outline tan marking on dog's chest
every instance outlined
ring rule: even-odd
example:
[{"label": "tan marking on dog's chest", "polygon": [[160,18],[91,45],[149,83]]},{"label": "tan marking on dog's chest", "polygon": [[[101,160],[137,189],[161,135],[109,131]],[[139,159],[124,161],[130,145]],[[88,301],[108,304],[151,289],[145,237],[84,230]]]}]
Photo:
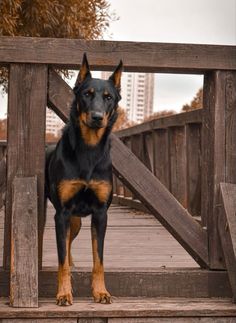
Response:
[{"label": "tan marking on dog's chest", "polygon": [[64,203],[68,201],[72,198],[73,198],[75,194],[79,192],[82,188],[86,187],[86,181],[78,179],[75,179],[71,180],[63,180],[59,183],[58,187],[58,191],[61,202]]},{"label": "tan marking on dog's chest", "polygon": [[101,203],[105,203],[108,199],[112,188],[110,183],[104,180],[92,180],[87,183],[86,181],[79,179],[75,179],[71,180],[62,180],[58,186],[58,191],[61,202],[64,203],[68,201],[74,197],[81,189],[86,188],[91,189],[97,197],[98,199]]}]

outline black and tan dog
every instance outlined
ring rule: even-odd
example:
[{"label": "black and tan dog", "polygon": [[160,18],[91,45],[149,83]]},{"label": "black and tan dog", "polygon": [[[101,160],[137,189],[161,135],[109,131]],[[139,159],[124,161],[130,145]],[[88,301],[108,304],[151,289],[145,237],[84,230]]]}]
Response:
[{"label": "black and tan dog", "polygon": [[95,302],[111,303],[111,296],[106,289],[104,279],[103,254],[104,240],[107,223],[107,211],[112,199],[112,167],[110,155],[110,144],[109,135],[117,118],[117,109],[120,98],[120,85],[122,66],[122,61],[108,80],[104,80],[92,78],[86,56],[85,54],[83,60],[74,89],[75,98],[71,110],[69,121],[63,132],[62,136],[55,149],[47,153],[46,168],[46,197],[50,199],[56,210],[55,219],[57,245],[59,263],[57,305],[71,305],[73,301],[72,294],[70,266],[73,264],[70,252],[72,242],[79,233],[81,225],[81,218],[91,214],[91,228],[93,255],[92,288],[92,292]]}]

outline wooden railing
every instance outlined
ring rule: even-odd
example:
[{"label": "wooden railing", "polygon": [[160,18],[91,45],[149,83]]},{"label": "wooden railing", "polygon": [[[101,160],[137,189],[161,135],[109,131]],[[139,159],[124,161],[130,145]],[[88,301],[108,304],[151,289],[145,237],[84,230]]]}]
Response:
[{"label": "wooden railing", "polygon": [[[220,186],[220,183],[236,183],[236,55],[236,46],[225,46],[95,41],[67,39],[0,37],[0,64],[9,68],[8,127],[7,151],[6,202],[3,267],[0,271],[0,296],[8,296],[10,283],[15,306],[37,306],[40,288],[37,281],[47,281],[53,287],[56,270],[46,273],[42,268],[42,235],[38,235],[37,225],[42,228],[42,213],[44,209],[45,120],[45,110],[47,105],[66,122],[68,120],[71,103],[74,97],[70,88],[55,71],[54,68],[78,69],[84,52],[87,53],[92,69],[103,70],[111,70],[121,58],[125,66],[125,71],[144,72],[166,72],[204,74],[203,109],[192,112],[156,120],[122,131],[117,134],[134,153],[134,155],[116,136],[112,135],[111,153],[114,172],[127,187],[150,211],[197,262],[202,268],[225,269],[225,258],[228,271],[234,285],[236,267],[235,244],[235,206],[232,202],[235,190],[227,186]],[[222,202],[225,206],[223,218],[225,230],[218,230],[218,219],[222,214]],[[194,214],[201,215],[202,226],[193,219]],[[130,196],[130,192],[124,187],[124,196]],[[114,191],[119,194],[119,181]]]},{"label": "wooden railing", "polygon": [[[146,166],[170,191],[178,200],[193,216],[201,216],[201,140],[202,108],[194,111],[168,116],[153,120],[116,132],[116,134]],[[137,199],[117,177],[114,177],[114,201],[121,204],[143,209],[143,206]]]}]

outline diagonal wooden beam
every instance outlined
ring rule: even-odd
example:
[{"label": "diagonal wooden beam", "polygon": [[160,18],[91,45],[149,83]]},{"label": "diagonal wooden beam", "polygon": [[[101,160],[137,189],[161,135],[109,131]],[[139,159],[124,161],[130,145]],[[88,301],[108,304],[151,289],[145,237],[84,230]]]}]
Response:
[{"label": "diagonal wooden beam", "polygon": [[221,195],[222,203],[222,211],[218,218],[218,228],[220,236],[221,243],[223,250],[225,260],[230,282],[233,294],[233,299],[236,303],[236,184],[225,183],[221,183],[220,186]]},{"label": "diagonal wooden beam", "polygon": [[[208,267],[208,259],[207,236],[205,231],[192,217],[160,182],[116,136],[112,133],[112,161],[114,170],[121,180],[140,200],[176,239],[195,260],[201,267]],[[68,102],[72,102],[73,98],[70,87],[63,81],[59,80],[60,76],[50,70],[49,78],[48,105],[57,113],[59,111],[59,116],[63,115],[63,120],[66,121],[69,115]],[[57,101],[52,93],[57,93]],[[57,89],[51,89],[57,83]]]}]

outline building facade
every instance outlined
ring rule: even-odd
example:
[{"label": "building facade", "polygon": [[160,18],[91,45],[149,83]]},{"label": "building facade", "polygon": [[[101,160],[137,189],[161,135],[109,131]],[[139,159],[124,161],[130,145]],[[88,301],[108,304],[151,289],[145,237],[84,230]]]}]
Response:
[{"label": "building facade", "polygon": [[[154,84],[154,74],[138,73],[123,73],[122,76],[121,89],[122,99],[119,104],[122,108],[126,111],[128,119],[137,123],[143,122],[144,119],[149,116],[153,113]],[[107,79],[111,72],[102,72],[102,78]]]},{"label": "building facade", "polygon": [[64,124],[64,123],[51,109],[47,108],[46,111],[46,133],[50,133],[56,136],[59,136],[62,128],[63,128]]}]

